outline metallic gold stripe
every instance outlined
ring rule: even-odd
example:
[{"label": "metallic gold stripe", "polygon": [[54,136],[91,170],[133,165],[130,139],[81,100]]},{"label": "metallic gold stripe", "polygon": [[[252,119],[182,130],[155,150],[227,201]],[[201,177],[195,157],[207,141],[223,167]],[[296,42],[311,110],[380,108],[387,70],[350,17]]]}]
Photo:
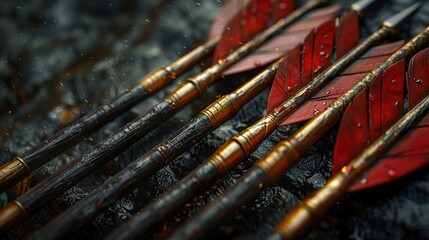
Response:
[{"label": "metallic gold stripe", "polygon": [[32,171],[28,165],[27,165],[23,159],[18,156],[16,156],[15,155],[14,160],[17,160],[22,163],[22,166],[23,164],[28,171],[30,175],[32,173]]}]

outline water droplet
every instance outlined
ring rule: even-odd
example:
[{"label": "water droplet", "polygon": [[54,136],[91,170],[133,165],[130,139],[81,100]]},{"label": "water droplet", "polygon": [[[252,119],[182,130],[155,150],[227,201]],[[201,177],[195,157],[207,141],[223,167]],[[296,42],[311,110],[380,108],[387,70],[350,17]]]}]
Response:
[{"label": "water droplet", "polygon": [[375,97],[371,94],[369,94],[369,99],[371,102],[375,100]]},{"label": "water droplet", "polygon": [[359,129],[362,125],[362,123],[360,121],[358,124],[357,122],[357,126]]},{"label": "water droplet", "polygon": [[289,87],[288,85],[287,90],[290,91],[291,89],[290,85]]},{"label": "water droplet", "polygon": [[342,173],[349,173],[352,169],[352,167],[348,165],[346,166],[345,166],[341,169]]},{"label": "water droplet", "polygon": [[396,83],[396,79],[394,79],[393,78],[392,83]]},{"label": "water droplet", "polygon": [[324,45],[320,45],[320,48],[323,49],[326,47]]},{"label": "water droplet", "polygon": [[261,62],[257,61],[255,61],[254,64],[255,67],[260,67],[262,65]]},{"label": "water droplet", "polygon": [[313,115],[315,116],[319,114],[321,112],[317,109],[313,109]]},{"label": "water droplet", "polygon": [[219,65],[220,64],[223,64],[227,62],[228,60],[226,58],[222,58],[218,60]]},{"label": "water droplet", "polygon": [[286,3],[283,3],[279,4],[279,9],[282,10],[286,9],[287,8],[287,4]]},{"label": "water droplet", "polygon": [[362,185],[367,183],[369,181],[365,178],[364,178],[360,181],[360,185],[361,183]]},{"label": "water droplet", "polygon": [[389,176],[393,176],[397,173],[396,172],[392,170],[388,170],[388,174]]},{"label": "water droplet", "polygon": [[422,84],[424,82],[420,79],[416,79],[415,82],[418,84]]},{"label": "water droplet", "polygon": [[275,48],[275,51],[278,52],[279,50],[279,48]]},{"label": "water droplet", "polygon": [[325,38],[329,37],[328,36],[328,35],[325,31],[323,34],[324,39]]},{"label": "water droplet", "polygon": [[322,68],[321,66],[317,66],[315,70],[314,69],[314,73],[318,73]]},{"label": "water droplet", "polygon": [[330,91],[326,91],[326,95],[330,95],[332,93]]},{"label": "water droplet", "polygon": [[327,54],[323,51],[322,50],[319,54],[322,56],[325,56]]},{"label": "water droplet", "polygon": [[400,103],[399,101],[396,101],[394,105],[396,106],[394,107],[399,107]]},{"label": "water droplet", "polygon": [[328,104],[325,102],[322,103],[324,106]]}]

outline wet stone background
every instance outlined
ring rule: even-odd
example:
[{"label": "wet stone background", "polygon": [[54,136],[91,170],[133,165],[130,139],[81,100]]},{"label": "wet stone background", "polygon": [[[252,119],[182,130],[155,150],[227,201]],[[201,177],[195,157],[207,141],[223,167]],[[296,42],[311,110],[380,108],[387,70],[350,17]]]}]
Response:
[{"label": "wet stone background", "polygon": [[[220,0],[195,1],[151,0],[139,1],[135,0],[121,1],[72,0],[56,1],[45,0],[23,1],[2,0],[0,8],[0,164],[17,154],[23,153],[72,121],[133,86],[138,79],[158,67],[168,63],[204,41],[211,22],[224,3]],[[310,239],[429,239],[429,176],[427,167],[399,181],[385,186],[348,195],[331,210],[329,216],[315,226],[305,238]],[[333,129],[307,151],[303,159],[276,184],[266,190],[254,201],[238,209],[209,236],[214,239],[225,238],[260,239],[267,235],[282,216],[307,194],[324,185],[330,175],[332,151],[337,129]],[[101,239],[185,175],[230,138],[263,116],[268,93],[267,89],[249,103],[232,119],[217,129],[131,193],[100,214],[70,239]],[[102,182],[171,134],[217,97],[230,91],[252,74],[224,78],[210,88],[208,92],[97,171],[36,213],[27,221],[2,238],[7,239],[20,239],[28,237],[66,208],[83,198]],[[201,70],[197,67],[159,93],[134,108],[35,172],[32,177],[6,193],[0,194],[0,207],[87,150],[156,103],[174,89],[186,77],[197,73]],[[248,160],[244,161],[211,188],[203,191],[163,225],[153,229],[148,238],[161,238],[232,184],[257,160],[264,156],[276,143],[290,135],[299,125],[279,127]],[[412,0],[380,1],[364,20],[362,34],[365,38],[384,18],[412,4]],[[429,4],[425,4],[401,36],[407,39],[421,29],[428,22]]]}]

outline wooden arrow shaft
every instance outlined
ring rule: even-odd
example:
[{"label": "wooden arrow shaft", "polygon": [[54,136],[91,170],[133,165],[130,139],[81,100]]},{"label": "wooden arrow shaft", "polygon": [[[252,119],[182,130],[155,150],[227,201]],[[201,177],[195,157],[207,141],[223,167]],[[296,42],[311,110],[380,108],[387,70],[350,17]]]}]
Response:
[{"label": "wooden arrow shaft", "polygon": [[310,227],[313,222],[323,217],[326,213],[348,190],[366,171],[378,161],[383,154],[387,151],[416,123],[429,107],[429,95],[414,108],[389,129],[372,144],[359,155],[355,158],[340,172],[330,179],[324,187],[318,190],[307,197],[280,222],[276,227],[272,236],[279,235],[287,239],[294,239],[300,236],[304,231]]},{"label": "wooden arrow shaft", "polygon": [[139,80],[139,84],[124,93],[114,100],[101,106],[97,109],[59,131],[37,146],[32,148],[22,155],[14,158],[0,167],[0,193],[11,187],[59,154],[80,141],[81,139],[95,131],[108,122],[112,120],[135,105],[158,91],[211,53],[216,45],[219,41],[220,37],[215,37],[168,65],[160,68]]}]

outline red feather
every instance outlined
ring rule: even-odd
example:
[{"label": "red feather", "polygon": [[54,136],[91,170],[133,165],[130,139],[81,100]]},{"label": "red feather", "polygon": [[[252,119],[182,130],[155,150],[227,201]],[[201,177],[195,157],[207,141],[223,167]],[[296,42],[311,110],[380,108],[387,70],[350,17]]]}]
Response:
[{"label": "red feather", "polygon": [[239,9],[236,13],[229,21],[227,25],[223,30],[222,36],[220,41],[216,47],[214,52],[213,61],[215,63],[227,56],[234,50],[251,39],[260,32],[275,22],[293,11],[294,7],[294,0],[278,0],[274,1],[270,0],[252,0],[240,3]]},{"label": "red feather", "polygon": [[368,89],[364,91],[358,96],[352,102],[347,108],[343,116],[340,126],[334,151],[333,164],[332,172],[335,173],[340,170],[342,166],[346,165],[352,158],[356,156],[372,142],[377,139],[380,135],[398,120],[403,115],[404,109],[403,101],[404,95],[405,61],[403,60],[392,65],[374,80]]},{"label": "red feather", "polygon": [[339,20],[339,23],[336,30],[337,33],[335,37],[336,51],[336,60],[340,59],[343,56],[356,45],[358,44],[359,40],[359,21],[358,14],[354,11],[349,11],[342,15]]},{"label": "red feather", "polygon": [[[301,82],[301,65],[300,56],[302,45],[298,44],[297,46],[288,52],[285,56],[276,73],[275,81],[273,82],[271,90],[269,97],[268,102],[267,112],[271,112],[274,107],[279,103],[283,101],[285,95],[289,96],[292,91],[294,91],[297,84],[295,83]],[[288,88],[291,84],[295,88]],[[314,36],[312,33],[308,36]]]},{"label": "red feather", "polygon": [[309,120],[321,112],[347,90],[357,82],[363,78],[366,74],[384,61],[404,43],[402,41],[386,44],[375,47],[367,53],[359,60],[346,69],[341,75],[336,78],[323,88],[301,107],[287,118],[281,125],[286,125]]},{"label": "red feather", "polygon": [[232,17],[236,15],[239,11],[244,11],[243,8],[248,5],[251,0],[229,0],[223,7],[222,9],[217,15],[211,26],[208,37],[209,39],[222,34],[228,22],[231,21]]},{"label": "red feather", "polygon": [[[429,141],[425,140],[429,133],[429,114],[428,114],[415,126],[386,154],[379,160],[377,164],[373,167],[353,186],[351,190],[359,190],[380,185],[399,178],[407,174],[424,166],[429,163]],[[415,106],[420,101],[429,94],[429,49],[425,49],[417,54],[410,60],[409,67],[406,77],[407,77],[408,101],[409,109]],[[382,110],[382,117],[392,119],[386,121],[387,125],[391,125],[393,120],[390,116],[392,112],[392,103],[403,96],[400,95],[391,97],[394,99],[389,99],[388,108]],[[386,130],[387,126],[382,126],[382,132]],[[404,71],[405,66],[400,66],[404,68],[400,71]],[[401,73],[391,73],[397,75]],[[397,76],[392,77],[397,80]],[[379,135],[383,134],[380,131]]]},{"label": "red feather", "polygon": [[[283,66],[279,68],[270,93],[267,106],[267,112],[271,112],[278,104],[282,102],[310,81],[312,77],[317,75],[328,66],[330,65],[333,53],[334,37],[339,41],[337,48],[343,54],[353,48],[359,42],[359,36],[358,15],[351,13],[345,13],[340,19],[338,26],[335,28],[334,18],[327,21],[318,27],[316,31],[310,31],[310,33],[305,39],[302,46],[301,73],[295,71],[291,71],[290,59],[285,59]],[[311,16],[316,16],[321,17],[320,13],[315,13]],[[350,34],[350,36],[342,37],[345,34]],[[321,12],[326,14],[326,9]],[[312,21],[310,17],[307,21]],[[299,79],[295,82],[293,79]],[[303,23],[298,23],[303,25]]]},{"label": "red feather", "polygon": [[[331,18],[319,26],[316,31],[308,30],[307,38],[303,39],[305,51],[301,58],[299,53],[301,52],[301,43],[298,47],[294,48],[293,54],[288,53],[278,70],[269,95],[267,107],[267,112],[271,112],[278,104],[282,102],[311,80],[311,76],[318,73],[323,69],[330,65],[332,59],[328,56],[332,56],[335,27],[335,19]],[[319,54],[323,48],[323,54]],[[303,75],[307,76],[304,80]]]},{"label": "red feather", "polygon": [[[296,23],[287,28],[276,37],[266,42],[259,48],[247,56],[227,70],[223,75],[229,75],[250,70],[255,68],[264,66],[283,56],[286,52],[294,47],[305,38],[310,30],[315,28],[324,22],[338,15],[341,9],[341,5],[338,4],[313,11]],[[216,60],[222,59],[216,56],[213,58]]]}]

